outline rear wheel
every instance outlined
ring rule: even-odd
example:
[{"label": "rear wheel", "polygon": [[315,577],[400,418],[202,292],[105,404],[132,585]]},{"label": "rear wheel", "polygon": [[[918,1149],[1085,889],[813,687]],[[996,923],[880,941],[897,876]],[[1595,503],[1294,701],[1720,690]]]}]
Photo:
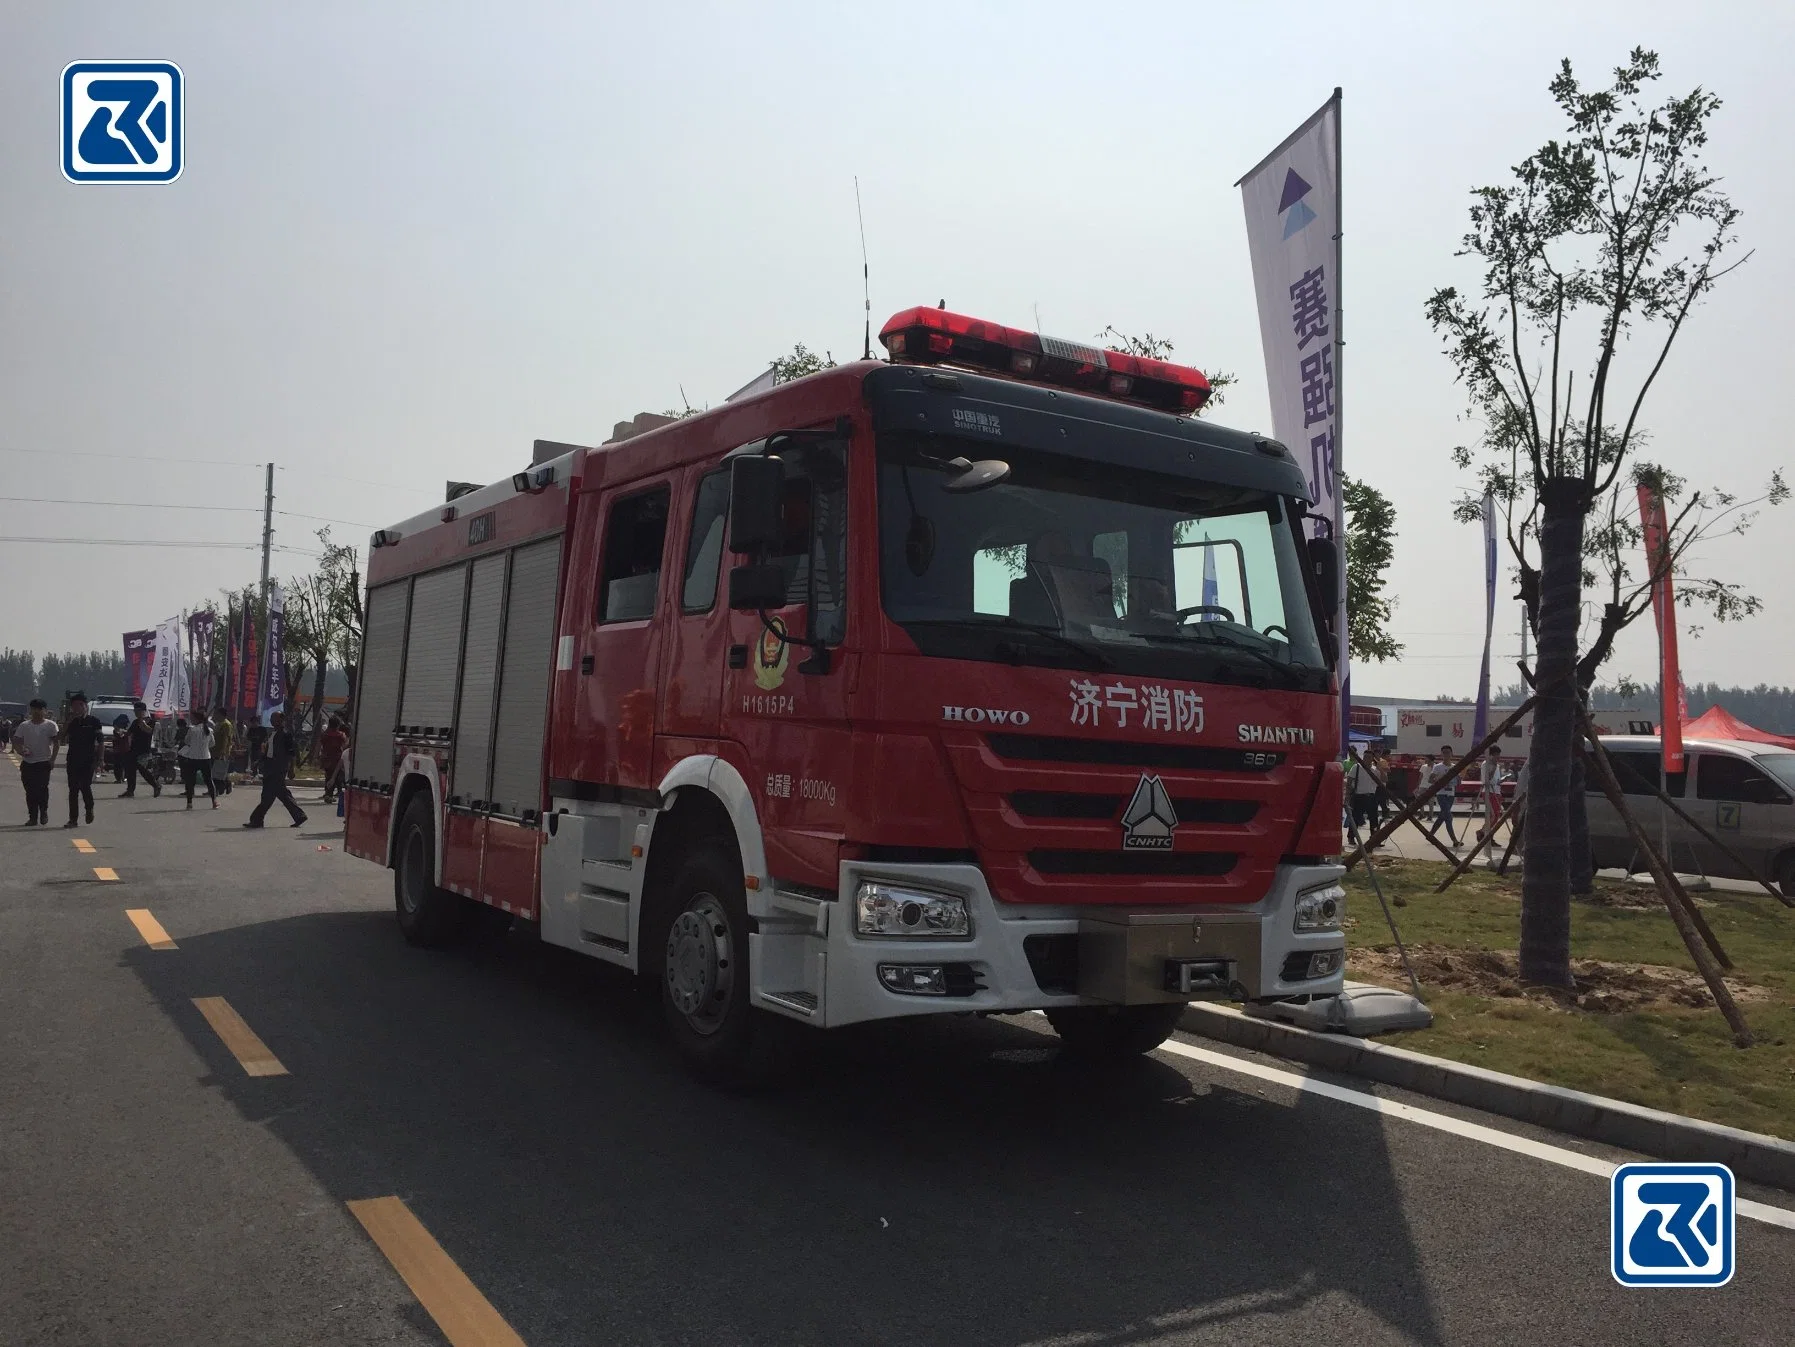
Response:
[{"label": "rear wheel", "polygon": [[1782,857],[1778,866],[1776,877],[1783,896],[1795,902],[1795,852]]},{"label": "rear wheel", "polygon": [[1111,1060],[1137,1056],[1153,1051],[1170,1037],[1187,1007],[1182,1002],[1122,1007],[1065,1007],[1046,1010],[1046,1015],[1061,1040],[1063,1053],[1083,1060]]},{"label": "rear wheel", "polygon": [[715,843],[699,846],[679,869],[655,905],[655,924],[643,946],[645,960],[655,960],[662,1008],[670,1032],[682,1054],[699,1074],[717,1084],[739,1088],[762,1084],[773,1075],[780,1028],[771,1015],[753,1009],[749,999],[749,920],[740,865],[731,848]]},{"label": "rear wheel", "polygon": [[422,793],[412,796],[402,815],[398,832],[395,874],[395,907],[400,929],[409,943],[422,947],[438,947],[452,943],[464,932],[467,916],[466,901],[436,884],[434,822],[429,797]]}]

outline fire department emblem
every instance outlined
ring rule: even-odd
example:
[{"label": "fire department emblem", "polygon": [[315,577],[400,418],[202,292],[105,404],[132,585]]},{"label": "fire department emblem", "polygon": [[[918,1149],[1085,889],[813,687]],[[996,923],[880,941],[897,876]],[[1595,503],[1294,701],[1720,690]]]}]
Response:
[{"label": "fire department emblem", "polygon": [[1178,821],[1169,793],[1158,776],[1143,774],[1121,818],[1123,849],[1144,849],[1167,850],[1173,848],[1173,833]]},{"label": "fire department emblem", "polygon": [[789,654],[789,646],[785,639],[786,627],[781,617],[771,617],[762,632],[755,648],[753,664],[753,675],[758,688],[770,691],[782,685],[785,677]]}]

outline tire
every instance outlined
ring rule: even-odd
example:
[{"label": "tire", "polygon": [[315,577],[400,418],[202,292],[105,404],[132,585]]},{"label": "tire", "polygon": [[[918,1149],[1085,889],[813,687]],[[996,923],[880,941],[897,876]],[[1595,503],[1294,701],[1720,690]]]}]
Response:
[{"label": "tire", "polygon": [[1061,1040],[1063,1054],[1084,1061],[1122,1060],[1152,1052],[1171,1036],[1187,1006],[1181,1002],[1122,1007],[1065,1007],[1046,1010],[1046,1015]]},{"label": "tire", "polygon": [[437,886],[435,870],[435,824],[428,794],[413,794],[400,819],[394,868],[395,909],[402,934],[414,946],[434,948],[451,945],[465,933],[468,915],[465,899]]},{"label": "tire", "polygon": [[1795,901],[1795,853],[1790,853],[1780,859],[1775,877],[1785,898]]},{"label": "tire", "polygon": [[668,1030],[682,1056],[701,1078],[725,1088],[746,1089],[768,1083],[774,1075],[781,1027],[770,1014],[753,1009],[749,1000],[749,922],[740,863],[731,847],[715,842],[698,845],[653,904],[653,919],[642,948],[644,973],[652,969]]}]

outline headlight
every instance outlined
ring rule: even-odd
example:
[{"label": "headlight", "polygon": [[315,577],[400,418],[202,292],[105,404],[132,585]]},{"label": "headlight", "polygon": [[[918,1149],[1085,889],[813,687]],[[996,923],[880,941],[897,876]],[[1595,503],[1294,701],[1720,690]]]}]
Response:
[{"label": "headlight", "polygon": [[1336,882],[1298,894],[1295,905],[1294,928],[1297,932],[1308,932],[1341,929],[1346,895],[1344,888]]},{"label": "headlight", "polygon": [[877,881],[865,881],[859,887],[856,898],[856,932],[864,936],[963,938],[970,935],[969,915],[963,898],[917,890]]}]

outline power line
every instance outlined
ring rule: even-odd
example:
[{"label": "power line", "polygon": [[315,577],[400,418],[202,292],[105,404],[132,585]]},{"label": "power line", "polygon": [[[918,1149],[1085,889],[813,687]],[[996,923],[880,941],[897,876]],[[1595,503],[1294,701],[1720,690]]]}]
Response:
[{"label": "power line", "polygon": [[139,502],[135,501],[81,500],[70,498],[43,498],[8,496],[0,496],[0,501],[138,508],[222,511],[259,513],[259,510],[248,507],[233,507],[203,504]]},{"label": "power line", "polygon": [[328,517],[316,516],[295,512],[276,510],[274,514],[288,517],[319,522],[340,524],[351,527],[364,528],[374,528],[376,525]]},{"label": "power line", "polygon": [[83,544],[97,546],[130,546],[176,548],[247,550],[257,550],[260,544],[236,544],[214,541],[104,539],[74,536],[24,536],[0,535],[0,543],[53,544]]},{"label": "power line", "polygon": [[136,455],[99,451],[88,451],[36,449],[7,446],[0,446],[0,452],[28,454],[57,457],[94,457],[141,462],[164,462],[252,468],[261,468],[264,464],[225,460],[218,460],[173,456]]}]

